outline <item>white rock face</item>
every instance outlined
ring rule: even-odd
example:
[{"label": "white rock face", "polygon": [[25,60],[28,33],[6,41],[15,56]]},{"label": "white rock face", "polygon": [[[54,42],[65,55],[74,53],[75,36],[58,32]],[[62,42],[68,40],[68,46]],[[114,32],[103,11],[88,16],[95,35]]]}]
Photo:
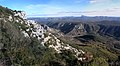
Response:
[{"label": "white rock face", "polygon": [[[79,49],[77,49],[73,47],[68,44],[65,44],[56,37],[55,36],[51,34],[52,36],[53,37],[50,36],[46,37],[42,43],[43,45],[47,42],[51,43],[50,42],[49,39],[52,39],[52,43],[54,41],[55,43],[56,44],[51,44],[50,43],[49,48],[53,48],[57,53],[62,53],[62,50],[69,50],[76,55],[74,55],[78,60],[82,61],[87,58],[82,57],[78,57],[82,54],[85,54],[85,52]],[[53,39],[54,39],[54,40],[53,40]]]},{"label": "white rock face", "polygon": [[84,29],[84,25],[82,24],[78,25],[76,25],[75,28],[78,29],[82,29],[80,30]]},{"label": "white rock face", "polygon": [[84,29],[84,25],[82,24],[81,23],[78,29]]},{"label": "white rock face", "polygon": [[[40,40],[40,39],[44,38],[44,34],[46,31],[41,25],[36,23],[35,21],[32,20],[27,20],[27,21],[25,21],[25,26],[29,28],[26,29],[26,34],[27,32],[31,31],[30,37],[36,37],[37,39]],[[21,24],[23,24],[22,22]],[[25,34],[25,33],[24,33]],[[26,36],[26,35],[25,35]]]},{"label": "white rock face", "polygon": [[[25,29],[23,30],[23,29],[21,29],[21,26],[20,29],[26,38],[27,34],[29,35],[29,37],[36,37],[39,40],[41,39],[44,38],[44,34],[46,31],[43,26],[40,25],[40,24],[37,24],[38,23],[32,20],[26,20],[26,15],[25,12],[22,11],[14,11],[14,15],[16,17],[16,20],[15,20],[17,23],[19,23],[23,25],[26,27],[26,30]],[[9,16],[9,20],[11,20],[12,18],[11,16]],[[22,18],[21,20],[20,18]],[[30,34],[28,34],[29,32]],[[19,18],[19,17],[21,17]],[[23,20],[22,20],[23,19]],[[25,30],[25,31],[24,30]]]},{"label": "white rock face", "polygon": [[18,17],[16,16],[18,16],[24,19],[26,19],[26,13],[23,11],[16,11],[18,12],[14,12],[14,16]]},{"label": "white rock face", "polygon": [[[25,12],[21,11],[16,11],[15,10],[14,15],[16,18],[15,22],[16,20],[16,22],[21,24],[25,26],[24,27],[26,27],[26,31],[25,28],[23,29],[25,30],[21,29],[22,27],[23,26],[19,26],[20,29],[26,38],[28,36],[31,37],[35,37],[39,40],[43,38],[44,38],[44,34],[46,31],[43,26],[39,25],[41,24],[36,24],[38,23],[32,20],[26,20],[26,16]],[[13,17],[9,16],[9,20],[13,19],[11,18]],[[23,18],[25,20],[22,20]],[[20,19],[21,17],[22,19]],[[20,18],[19,19],[19,17],[20,17]],[[29,34],[28,35],[28,33],[29,33]]]},{"label": "white rock face", "polygon": [[27,31],[31,30],[32,31],[30,36],[35,37],[37,37],[39,39],[44,38],[44,34],[46,31],[41,25],[36,23],[36,22],[32,20],[28,20],[27,22],[26,20],[26,24],[29,26],[33,26],[33,27],[26,30]]},{"label": "white rock face", "polygon": [[44,39],[41,43],[44,47],[45,45],[44,44],[52,37],[49,36],[45,38]]},{"label": "white rock face", "polygon": [[10,15],[8,19],[10,21],[14,20],[13,19],[11,15]]},{"label": "white rock face", "polygon": [[25,37],[29,37],[28,33],[27,33],[24,31],[21,32],[23,33]]}]

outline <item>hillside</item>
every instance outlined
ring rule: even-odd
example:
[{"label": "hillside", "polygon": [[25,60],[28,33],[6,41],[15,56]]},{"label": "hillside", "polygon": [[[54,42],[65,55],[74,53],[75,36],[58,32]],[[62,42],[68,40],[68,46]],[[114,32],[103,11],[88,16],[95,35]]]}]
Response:
[{"label": "hillside", "polygon": [[[109,50],[109,48],[105,45],[101,44],[101,42],[96,42],[97,44],[92,43],[92,45],[85,45],[71,44],[72,41],[65,41],[68,40],[64,38],[65,40],[60,39],[58,36],[54,35],[51,31],[52,29],[45,25],[38,24],[38,23],[32,20],[27,20],[25,16],[26,15],[24,12],[20,11],[13,10],[0,6],[0,66],[110,66],[108,65],[118,66],[119,64],[120,59],[119,57],[119,53]],[[115,46],[119,48],[119,44],[115,44],[117,45]],[[64,30],[68,30],[67,28]],[[67,27],[69,28],[68,25]],[[70,29],[69,31],[71,31]]]},{"label": "hillside", "polygon": [[78,35],[91,34],[89,33],[93,34],[97,34],[95,33],[103,35],[111,36],[115,38],[119,38],[118,39],[120,38],[119,34],[120,34],[119,28],[120,30],[120,23],[119,22],[111,21],[102,21],[100,22],[91,22],[87,23],[81,22],[66,22],[68,23],[60,22],[54,23],[50,22],[46,24],[51,27],[59,30],[65,34],[69,34]]},{"label": "hillside", "polygon": [[81,42],[77,42],[76,40],[76,43],[85,42],[85,43],[88,42],[89,44],[89,41],[100,42],[102,42],[104,44],[109,45],[107,46],[118,51],[119,53],[120,51],[119,47],[120,47],[120,46],[118,46],[115,48],[116,43],[118,44],[116,45],[120,45],[120,40],[119,42],[120,38],[120,30],[119,32],[120,28],[120,24],[119,22],[109,21],[102,21],[100,22],[96,22],[98,23],[94,22],[85,23],[83,22],[69,22],[65,23],[63,22],[53,23],[51,22],[47,23],[48,26],[52,28],[54,28],[58,30],[60,31],[58,32],[63,32],[61,33],[67,37],[69,37],[68,40],[69,38],[73,39],[77,39]]},{"label": "hillside", "polygon": [[[73,47],[68,44],[65,44],[56,37],[50,33],[48,31],[47,33],[47,28],[44,26],[36,23],[35,21],[27,20],[23,18],[26,15],[23,12],[19,11],[13,11],[9,9],[2,7],[1,8],[1,14],[0,29],[1,29],[0,32],[1,39],[0,44],[1,44],[0,61],[1,61],[0,64],[4,66],[10,66],[12,65],[16,66],[20,65],[25,66],[23,65],[32,66],[37,66],[41,65],[43,66],[47,65],[48,66],[53,65],[53,66],[57,64],[58,65],[73,65],[74,63],[68,63],[76,60],[75,62],[77,64],[79,60],[82,61],[90,61],[88,60],[82,59],[89,56],[84,56],[86,53],[79,49],[77,49]],[[70,52],[70,54],[68,55],[65,54],[68,52]],[[82,55],[83,56],[78,56],[78,55]],[[61,60],[63,61],[61,64]],[[65,57],[67,58],[62,58]]]}]

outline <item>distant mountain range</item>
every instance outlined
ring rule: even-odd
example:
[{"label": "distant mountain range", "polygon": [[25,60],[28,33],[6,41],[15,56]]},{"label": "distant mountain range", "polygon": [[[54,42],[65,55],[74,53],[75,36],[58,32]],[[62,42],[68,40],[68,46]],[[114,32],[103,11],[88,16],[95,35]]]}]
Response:
[{"label": "distant mountain range", "polygon": [[109,17],[105,16],[107,17],[103,16],[99,16],[91,17],[86,16],[83,16],[79,17],[43,17],[39,18],[41,17],[35,17],[29,18],[27,19],[34,20],[41,23],[54,22],[93,22],[106,21],[119,21],[120,23],[120,17]]}]

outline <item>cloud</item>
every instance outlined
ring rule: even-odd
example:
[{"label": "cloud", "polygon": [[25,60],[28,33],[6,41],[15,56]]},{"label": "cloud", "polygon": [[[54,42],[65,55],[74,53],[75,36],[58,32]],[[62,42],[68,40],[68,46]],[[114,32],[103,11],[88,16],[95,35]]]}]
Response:
[{"label": "cloud", "polygon": [[[25,7],[25,11],[30,15],[27,16],[32,17],[54,17],[69,16],[79,16],[83,15],[90,16],[120,16],[120,7],[114,7],[108,8],[104,8],[100,10],[95,10],[97,9],[93,10],[89,10],[89,9],[85,11],[84,9],[84,11],[77,9],[79,10],[75,10],[69,9],[69,11],[66,7],[51,5],[53,4],[31,4],[33,5],[29,5]],[[106,0],[104,0],[93,0],[99,2],[99,1],[102,2]]]},{"label": "cloud", "polygon": [[96,3],[98,1],[92,0],[89,2],[92,3]]},{"label": "cloud", "polygon": [[101,10],[97,11],[99,10],[93,11],[86,11],[72,12],[58,12],[61,14],[67,14],[75,16],[85,15],[88,16],[119,16],[120,18],[120,8],[118,7],[116,8],[114,8]]},{"label": "cloud", "polygon": [[110,9],[106,9],[98,11],[91,12],[87,13],[84,13],[84,15],[93,16],[119,16],[120,18],[120,8],[112,8]]},{"label": "cloud", "polygon": [[[78,11],[78,12],[66,11],[66,12],[58,12],[58,13],[52,13],[52,14],[37,14],[37,15],[31,15],[31,16],[34,16],[34,17],[62,17],[62,16],[81,16],[81,15],[86,15],[86,16],[116,16],[117,17],[117,16],[120,17],[120,8],[111,8],[111,9],[104,9],[104,10],[99,10],[99,11]],[[30,16],[30,15],[29,15]]]},{"label": "cloud", "polygon": [[90,0],[89,2],[92,4],[99,3],[103,3],[113,1],[111,0]]},{"label": "cloud", "polygon": [[[34,14],[32,13],[41,14],[39,13],[45,14],[49,14],[56,13],[62,11],[66,10],[65,9],[61,7],[47,4],[38,4],[34,5],[29,5],[25,7],[26,11],[29,11],[27,12]],[[30,11],[32,12],[29,12]]]},{"label": "cloud", "polygon": [[[57,6],[50,4],[34,4],[36,5],[32,4],[33,5],[29,5],[24,8],[30,18],[30,15],[32,17],[33,16],[37,17],[38,16],[43,16],[47,17],[52,16],[65,16],[66,15],[67,17],[67,14],[57,13],[60,12],[68,11],[67,10],[65,7]],[[68,16],[69,16],[69,15],[68,14]]]},{"label": "cloud", "polygon": [[64,14],[66,13],[71,14],[69,13],[77,14],[88,13],[97,12],[95,11],[81,11],[77,12],[58,12]]}]

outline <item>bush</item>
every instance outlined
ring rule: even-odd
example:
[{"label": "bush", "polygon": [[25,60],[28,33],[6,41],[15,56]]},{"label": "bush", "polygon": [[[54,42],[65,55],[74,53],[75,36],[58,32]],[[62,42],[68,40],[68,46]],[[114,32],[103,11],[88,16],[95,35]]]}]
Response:
[{"label": "bush", "polygon": [[100,58],[95,58],[91,64],[91,66],[109,66],[109,65],[104,58],[98,57]]}]

